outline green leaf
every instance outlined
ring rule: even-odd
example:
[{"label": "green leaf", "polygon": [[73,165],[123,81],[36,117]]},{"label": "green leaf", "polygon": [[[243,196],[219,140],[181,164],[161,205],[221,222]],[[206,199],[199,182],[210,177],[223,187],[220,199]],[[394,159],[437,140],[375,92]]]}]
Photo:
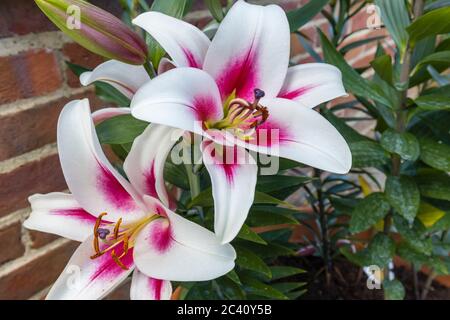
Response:
[{"label": "green leaf", "polygon": [[408,27],[410,23],[410,19],[408,14],[408,10],[405,4],[405,0],[375,0],[375,5],[377,5],[380,10],[382,20],[388,31],[390,35],[399,49],[402,57],[405,52],[408,40],[408,34],[406,31],[406,27]]},{"label": "green leaf", "polygon": [[427,96],[422,96],[416,99],[415,102],[420,109],[433,111],[442,110],[450,110],[450,98],[445,96],[435,95],[425,95]]},{"label": "green leaf", "polygon": [[133,142],[135,138],[141,134],[145,129],[148,125],[148,123],[134,118],[130,115],[121,115],[106,120],[97,125],[96,128],[97,134],[101,144],[124,144]]},{"label": "green leaf", "polygon": [[244,300],[246,297],[245,293],[242,287],[242,285],[236,283],[231,279],[228,277],[222,277],[220,278],[215,280],[212,282],[216,281],[218,286],[220,287],[220,292],[227,298],[233,300]]},{"label": "green leaf", "polygon": [[293,217],[289,215],[281,214],[275,214],[270,211],[258,210],[257,211],[251,210],[251,212],[247,219],[247,223],[253,227],[271,226],[275,225],[286,224],[290,224],[292,225],[299,224],[299,221]]},{"label": "green leaf", "polygon": [[350,229],[349,229],[351,233],[357,233],[365,230],[372,226],[380,220],[384,218],[387,214],[389,212],[390,206],[384,195],[381,193],[376,192],[371,194],[359,202],[356,206],[352,212],[350,223]]},{"label": "green leaf", "polygon": [[394,215],[393,219],[395,227],[398,231],[405,239],[411,247],[423,254],[427,255],[431,255],[433,249],[431,239],[424,239],[422,235],[424,234],[425,228],[420,222],[418,222],[411,226],[410,225],[407,220],[397,215]]},{"label": "green leaf", "polygon": [[224,14],[222,6],[220,1],[218,0],[204,0],[206,6],[215,20],[219,22],[221,22],[223,19],[224,18]]},{"label": "green leaf", "polygon": [[383,282],[384,296],[386,300],[403,300],[405,296],[405,289],[401,282],[399,280],[395,279],[393,280],[387,280]]},{"label": "green leaf", "polygon": [[375,37],[371,37],[359,40],[354,41],[342,47],[339,51],[342,55],[344,55],[351,50],[367,44],[371,42],[381,40],[385,38],[387,36],[373,36]]},{"label": "green leaf", "polygon": [[375,236],[366,248],[356,253],[351,253],[348,247],[341,247],[340,250],[343,255],[351,262],[363,267],[363,266],[376,265],[382,268],[388,264],[392,259],[394,255],[395,251],[395,242],[387,236],[382,233],[375,234]]},{"label": "green leaf", "polygon": [[171,160],[170,162],[170,157],[169,157],[165,164],[164,171],[164,176],[165,180],[173,185],[174,185],[185,190],[189,190],[189,183],[185,168],[183,165],[175,165]]},{"label": "green leaf", "polygon": [[325,5],[328,4],[329,0],[313,0],[315,1],[310,1],[306,4],[297,9],[287,12],[287,17],[289,22],[290,30],[291,32],[295,32],[305,24],[307,23],[324,8]]},{"label": "green leaf", "polygon": [[245,290],[250,294],[275,299],[279,299],[284,300],[288,299],[284,294],[279,291],[275,289],[270,285],[264,283],[254,278],[244,274],[241,278],[244,285]]},{"label": "green leaf", "polygon": [[414,220],[418,212],[420,201],[420,193],[418,188],[415,182],[412,178],[405,176],[400,177],[388,176],[385,186],[385,195],[387,199],[393,208],[411,224]]},{"label": "green leaf", "polygon": [[440,52],[436,52],[429,55],[420,61],[417,65],[412,72],[413,74],[417,72],[422,68],[428,65],[433,65],[437,63],[446,65],[445,64],[449,65],[450,63],[450,51],[442,51]]},{"label": "green leaf", "polygon": [[435,171],[430,172],[421,173],[417,176],[417,180],[421,194],[426,197],[437,199],[450,201],[450,177],[446,173]]},{"label": "green leaf", "polygon": [[252,230],[245,224],[244,224],[241,229],[237,236],[238,238],[262,244],[267,244],[267,242],[262,239],[257,233]]},{"label": "green leaf", "polygon": [[305,270],[298,268],[286,266],[272,266],[274,267],[270,267],[272,274],[272,281],[287,277],[307,272]]},{"label": "green leaf", "polygon": [[450,146],[444,143],[441,143],[431,139],[424,138],[420,140],[421,154],[420,158],[423,162],[432,167],[439,170],[450,172]]},{"label": "green leaf", "polygon": [[275,175],[269,176],[259,176],[257,181],[256,190],[261,192],[268,193],[284,189],[285,188],[292,187],[296,186],[299,187],[311,181],[312,179],[311,177],[303,176],[297,176]]},{"label": "green leaf", "polygon": [[233,270],[229,272],[226,275],[227,277],[237,284],[241,285],[242,284],[238,275],[236,272],[236,271]]},{"label": "green leaf", "polygon": [[363,141],[350,143],[349,146],[351,150],[353,160],[352,165],[353,169],[354,168],[375,167],[380,166],[388,162],[388,155],[381,146],[377,143],[373,141],[367,140],[369,141]]},{"label": "green leaf", "polygon": [[393,73],[392,60],[390,55],[386,54],[380,56],[375,59],[370,63],[373,68],[379,77],[385,81],[387,83],[392,85],[393,81]]},{"label": "green leaf", "polygon": [[266,264],[260,257],[251,251],[240,246],[236,246],[237,257],[236,260],[236,264],[242,268],[248,270],[254,271],[260,273],[264,275],[270,279],[272,276],[270,268]]},{"label": "green leaf", "polygon": [[407,28],[407,32],[409,33],[410,37],[411,45],[413,46],[419,41],[427,37],[450,32],[450,7],[444,7],[436,10],[431,11],[420,17]]},{"label": "green leaf", "polygon": [[391,129],[388,129],[383,133],[380,141],[383,148],[391,153],[399,154],[402,159],[407,160],[415,161],[419,157],[420,151],[420,147],[419,143],[417,139],[413,134],[409,133],[399,133]]},{"label": "green leaf", "polygon": [[308,283],[304,282],[278,282],[273,284],[272,283],[272,287],[277,290],[285,294],[289,294],[288,293],[298,289],[305,286]]},{"label": "green leaf", "polygon": [[356,95],[366,97],[372,99],[392,108],[396,107],[398,105],[398,101],[390,100],[396,97],[387,97],[381,88],[365,79],[348,64],[344,58],[335,48],[324,34],[319,30],[325,61],[338,67],[342,73],[344,85],[347,90]]}]

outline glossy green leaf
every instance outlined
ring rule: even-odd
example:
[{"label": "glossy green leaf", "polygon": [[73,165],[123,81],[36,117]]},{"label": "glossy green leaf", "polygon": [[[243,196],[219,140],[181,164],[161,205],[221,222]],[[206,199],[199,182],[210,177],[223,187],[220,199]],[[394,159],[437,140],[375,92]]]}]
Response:
[{"label": "glossy green leaf", "polygon": [[275,289],[270,285],[264,283],[250,276],[245,275],[241,277],[244,285],[245,290],[250,294],[257,295],[255,296],[260,296],[273,299],[279,299],[284,300],[289,299],[284,294],[279,291]]},{"label": "glossy green leaf", "polygon": [[427,95],[417,98],[415,101],[418,107],[424,110],[434,111],[441,110],[450,110],[450,98],[446,96],[436,95]]},{"label": "glossy green leaf", "polygon": [[386,83],[391,84],[393,83],[393,73],[392,60],[390,55],[386,54],[380,56],[375,59],[370,63],[373,68],[378,76],[386,82]]},{"label": "glossy green leaf", "polygon": [[397,154],[405,160],[410,160],[415,161],[419,157],[420,151],[420,147],[419,143],[417,139],[413,134],[409,133],[399,133],[391,129],[388,129],[383,133],[380,141],[383,148],[389,152]]},{"label": "glossy green leaf", "polygon": [[406,176],[396,177],[392,176],[388,176],[385,186],[385,195],[387,199],[393,208],[411,224],[414,220],[418,212],[420,201],[420,194],[418,186],[412,178]]},{"label": "glossy green leaf", "polygon": [[421,154],[420,158],[423,162],[436,169],[441,170],[446,172],[450,172],[450,146],[447,144],[438,142],[432,139],[424,139],[426,138],[420,140]]},{"label": "glossy green leaf", "polygon": [[366,248],[362,250],[355,253],[351,252],[348,247],[341,247],[340,252],[350,261],[362,267],[371,265],[375,265],[382,268],[388,264],[392,259],[394,255],[395,251],[395,242],[387,236],[382,233],[377,233]]},{"label": "glossy green leaf", "polygon": [[415,223],[414,225],[410,225],[408,221],[397,215],[394,215],[393,221],[395,226],[397,230],[403,237],[407,241],[410,246],[419,252],[428,255],[432,254],[432,244],[431,239],[427,239],[422,235],[425,231],[425,227],[419,222]]},{"label": "glossy green leaf", "polygon": [[349,231],[352,233],[357,233],[366,230],[377,223],[377,222],[385,217],[389,211],[390,207],[389,203],[383,194],[378,192],[371,194],[359,202],[358,203],[352,212]]},{"label": "glossy green leaf", "polygon": [[392,38],[399,49],[402,56],[406,49],[407,44],[408,40],[408,34],[406,30],[410,23],[410,19],[408,14],[408,10],[405,4],[405,0],[375,0],[375,5],[377,5],[380,10],[381,18],[389,33]]},{"label": "glossy green leaf", "polygon": [[224,12],[220,0],[204,0],[206,6],[215,20],[219,22],[223,20],[224,16]]},{"label": "glossy green leaf", "polygon": [[396,107],[398,101],[390,100],[394,97],[387,97],[381,88],[373,83],[365,79],[348,64],[344,58],[335,48],[324,34],[319,30],[325,61],[336,66],[342,72],[344,85],[347,90],[356,95],[366,97],[372,99],[392,108]]},{"label": "glossy green leaf", "polygon": [[267,242],[262,239],[257,233],[252,230],[245,224],[244,224],[241,229],[237,236],[238,238],[253,242],[259,243],[262,244],[267,244]]},{"label": "glossy green leaf", "polygon": [[441,65],[450,65],[450,51],[439,51],[441,52],[436,52],[429,55],[420,61],[417,65],[412,72],[413,74],[417,72],[422,68],[428,65],[433,65],[437,63]]},{"label": "glossy green leaf", "polygon": [[274,267],[270,267],[272,274],[272,280],[277,280],[283,278],[292,276],[297,275],[303,273],[307,272],[306,271],[302,269],[288,266],[272,266]]},{"label": "glossy green leaf", "polygon": [[386,300],[403,300],[405,296],[405,289],[401,282],[399,280],[395,279],[393,280],[387,280],[383,282],[384,296]]},{"label": "glossy green leaf", "polygon": [[312,179],[311,177],[303,176],[297,176],[275,175],[269,176],[259,176],[257,181],[256,190],[261,192],[268,193],[283,189],[289,187],[295,187],[295,186],[299,187],[311,181]]},{"label": "glossy green leaf", "polygon": [[287,12],[287,15],[291,32],[297,31],[300,28],[307,23],[324,8],[325,4],[326,6],[330,0],[313,0],[315,1],[310,1],[306,4],[301,6],[297,9]]},{"label": "glossy green leaf", "polygon": [[450,201],[450,178],[447,173],[435,171],[420,173],[416,180],[419,186],[420,191],[423,196],[428,197],[433,199],[437,199]]},{"label": "glossy green leaf", "polygon": [[352,168],[376,167],[387,163],[389,159],[388,155],[382,147],[377,143],[369,140],[365,141],[354,142],[349,144],[351,151],[353,160],[352,164]]},{"label": "glossy green leaf", "polygon": [[413,45],[422,39],[427,37],[450,32],[450,7],[444,7],[429,12],[424,15],[420,17],[407,28],[407,32],[409,33],[410,37],[411,44]]},{"label": "glossy green leaf", "polygon": [[272,276],[270,268],[266,264],[260,257],[251,251],[240,246],[236,246],[237,257],[236,260],[236,264],[240,267],[244,269],[253,271],[261,273],[270,279]]},{"label": "glossy green leaf", "polygon": [[148,125],[148,123],[134,118],[130,115],[121,115],[106,120],[97,125],[96,128],[97,133],[100,143],[105,144],[124,144],[129,143],[134,141],[134,139],[142,133]]}]

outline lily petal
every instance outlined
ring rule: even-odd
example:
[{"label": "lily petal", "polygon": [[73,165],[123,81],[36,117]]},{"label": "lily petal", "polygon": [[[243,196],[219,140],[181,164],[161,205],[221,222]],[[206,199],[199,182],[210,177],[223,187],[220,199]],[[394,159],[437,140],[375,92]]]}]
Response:
[{"label": "lily petal", "polygon": [[[95,259],[90,258],[94,253],[92,242],[92,237],[90,237],[80,245],[71,258],[64,270],[51,289],[46,298],[48,300],[95,300],[103,298],[117,287],[134,270],[133,257],[133,250],[131,250],[120,260],[128,270],[123,269],[112,259],[111,255],[107,253],[102,256]],[[117,252],[118,256],[122,252]]]},{"label": "lily petal", "polygon": [[286,75],[289,59],[290,42],[288,21],[283,10],[277,5],[262,6],[249,4],[239,0],[229,11],[219,28],[206,55],[203,69],[213,76],[219,87],[223,101],[236,89],[236,96],[253,102],[254,95],[253,90],[257,88],[264,90],[267,97],[274,97],[278,94]]},{"label": "lily petal", "polygon": [[201,133],[202,129],[199,123],[222,119],[223,115],[223,110],[219,92],[217,86],[212,78],[205,72],[199,69],[191,68],[177,68],[168,71],[160,75],[140,88],[133,98],[131,104],[132,115],[137,118],[149,122],[167,125],[173,127],[194,132]]},{"label": "lily petal", "polygon": [[96,218],[84,210],[78,203],[71,194],[59,193],[51,193],[46,195],[38,194],[29,197],[32,211],[29,218],[23,224],[25,228],[58,235],[68,239],[81,242],[87,239],[93,232]]},{"label": "lily petal", "polygon": [[142,28],[152,36],[171,57],[177,67],[188,67],[201,68],[208,48],[210,44],[208,37],[200,30],[194,26],[186,22],[158,12],[147,12],[140,15],[132,22]]},{"label": "lily petal", "polygon": [[286,78],[282,88],[278,96],[281,98],[289,99],[300,102],[305,107],[312,108],[320,104],[342,96],[346,95],[345,89],[342,82],[342,75],[339,69],[331,65],[323,63],[310,63],[295,66],[288,69]]},{"label": "lily petal", "polygon": [[170,300],[172,293],[172,286],[170,281],[164,280],[155,279],[147,276],[140,272],[136,269],[133,274],[132,279],[131,285],[130,296],[131,300]]},{"label": "lily petal", "polygon": [[144,216],[143,206],[138,203],[139,196],[127,180],[120,175],[109,162],[101,149],[91,116],[88,99],[71,101],[64,107],[59,118],[57,133],[58,150],[62,168],[69,189],[81,207],[96,217],[104,212],[108,214],[106,218],[112,221],[116,221],[121,217],[127,222]]},{"label": "lily petal", "polygon": [[182,130],[156,124],[150,124],[141,135],[134,140],[131,150],[124,163],[124,170],[131,183],[141,195],[148,195],[161,200],[167,207],[169,204],[169,198],[166,189],[163,175],[165,162],[168,155],[173,146],[183,134]]},{"label": "lily petal", "polygon": [[92,116],[93,120],[96,125],[101,122],[107,120],[116,116],[130,114],[132,109],[124,107],[122,108],[103,108],[96,111],[92,113]]},{"label": "lily petal", "polygon": [[145,196],[147,207],[164,217],[155,220],[146,225],[137,236],[134,251],[134,258],[137,268],[149,277],[166,280],[181,281],[206,281],[222,276],[234,268],[234,262],[236,254],[232,246],[228,244],[221,245],[214,233],[176,214],[163,206],[155,199]]},{"label": "lily petal", "polygon": [[143,66],[130,65],[116,60],[109,60],[96,67],[93,71],[85,72],[80,76],[80,81],[83,86],[87,86],[97,81],[105,82],[113,86],[127,97],[131,98],[134,94],[142,85],[150,80],[150,78]]},{"label": "lily petal", "polygon": [[232,241],[239,232],[246,219],[253,201],[256,184],[258,167],[252,156],[244,149],[238,146],[232,147],[226,147],[206,141],[202,143],[203,161],[211,177],[215,213],[214,228],[216,235],[222,243],[227,243]]},{"label": "lily petal", "polygon": [[249,144],[236,138],[235,143],[258,152],[275,155],[294,160],[319,169],[341,174],[347,173],[351,169],[352,158],[350,150],[347,143],[338,131],[322,116],[317,112],[309,108],[304,107],[293,101],[279,98],[273,99],[265,99],[261,100],[261,104],[269,108],[269,119],[257,128],[258,139],[250,140]]}]

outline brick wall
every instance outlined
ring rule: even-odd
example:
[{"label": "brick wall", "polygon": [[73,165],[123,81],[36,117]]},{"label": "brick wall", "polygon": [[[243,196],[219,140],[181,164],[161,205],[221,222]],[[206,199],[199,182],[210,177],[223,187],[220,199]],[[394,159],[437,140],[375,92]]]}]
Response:
[{"label": "brick wall", "polygon": [[[66,67],[65,61],[69,61],[88,67],[93,67],[100,63],[103,59],[84,50],[58,31],[37,8],[32,0],[1,0],[0,5],[0,299],[41,299],[62,270],[77,244],[51,235],[24,230],[21,225],[30,213],[27,200],[31,194],[67,190],[61,171],[55,143],[57,118],[61,109],[68,101],[82,97],[88,97],[94,107],[101,107],[102,103],[95,97],[92,88],[80,88],[78,81]],[[203,9],[200,1],[196,1],[193,11],[186,18],[191,22],[202,27],[210,18],[208,12]],[[365,65],[373,52],[373,48],[365,48],[349,53],[348,58],[357,65]],[[315,28],[325,26],[326,22],[321,16],[317,18],[301,29],[315,39],[315,47],[319,46]],[[96,0],[92,2],[119,16],[120,12],[117,1]],[[294,38],[292,56],[294,61],[309,61],[308,56]],[[278,1],[253,1],[260,3],[279,3],[286,9],[293,9],[308,1],[280,0]],[[361,15],[351,22],[354,29],[364,27],[367,17]],[[127,296],[127,283],[123,288],[111,296],[111,298],[122,298]]]}]

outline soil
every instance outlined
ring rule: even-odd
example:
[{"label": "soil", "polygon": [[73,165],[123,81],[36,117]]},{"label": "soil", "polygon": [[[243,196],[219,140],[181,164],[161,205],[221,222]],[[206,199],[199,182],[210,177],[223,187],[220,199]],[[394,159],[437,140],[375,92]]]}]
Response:
[{"label": "soil", "polygon": [[[323,271],[323,263],[321,259],[316,257],[297,257],[293,258],[283,258],[283,264],[298,267],[308,271],[305,273],[291,278],[290,280],[307,282],[307,292],[298,299],[315,300],[383,300],[383,289],[373,289],[371,290],[367,288],[367,277],[361,269],[344,259],[338,259],[334,261],[333,270],[329,287],[326,286],[325,275]],[[410,270],[403,267],[399,267],[394,270],[397,279],[401,281],[405,287],[407,300],[415,300],[413,281],[413,274]],[[426,299],[429,300],[450,300],[450,289],[434,281],[433,281]],[[428,276],[419,272],[418,279],[419,287],[423,288]]]}]

